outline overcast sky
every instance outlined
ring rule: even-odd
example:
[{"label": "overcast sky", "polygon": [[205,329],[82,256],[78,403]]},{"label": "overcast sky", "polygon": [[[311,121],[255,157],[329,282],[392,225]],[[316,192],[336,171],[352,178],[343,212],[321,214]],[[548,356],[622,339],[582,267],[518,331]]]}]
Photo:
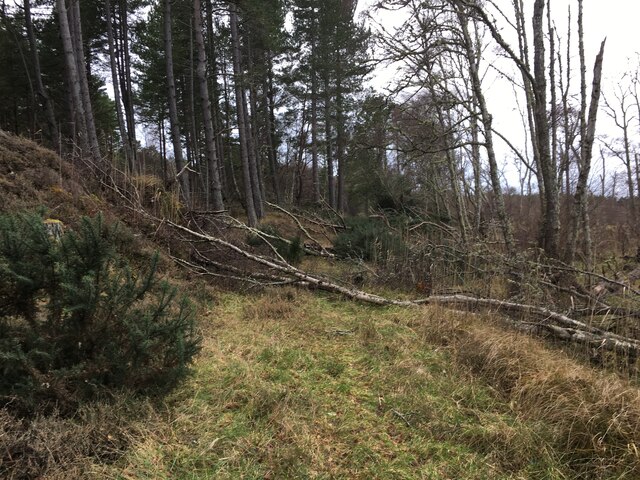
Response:
[{"label": "overcast sky", "polygon": [[[640,0],[584,0],[584,18],[585,44],[589,95],[591,88],[591,77],[594,60],[602,40],[607,37],[603,74],[603,93],[609,96],[626,71],[634,70],[638,62],[637,52],[640,52],[640,35],[638,25],[640,21]],[[517,110],[512,87],[495,76],[487,75],[485,79],[485,93],[495,120],[495,127],[510,138],[516,144],[524,144],[522,123]],[[551,0],[552,16],[563,42],[567,36],[567,9],[571,5],[573,30],[571,39],[574,49],[573,71],[578,76],[577,48],[577,0]],[[506,159],[512,156],[506,147],[498,148],[500,155],[509,166],[505,170],[505,178],[514,187],[518,177],[512,165],[513,161]],[[618,133],[601,108],[598,118],[598,133],[617,137]],[[375,18],[389,29],[401,23],[402,15],[386,11]],[[393,77],[393,69],[380,69],[372,83],[380,88]],[[505,38],[517,45],[510,26],[502,19],[502,33]],[[496,5],[503,6],[505,13],[512,13],[511,0],[495,0]],[[524,0],[529,29],[533,0]],[[358,11],[362,11],[374,3],[374,0],[360,0]],[[620,161],[608,160],[607,169],[621,168]],[[596,182],[601,170],[599,161],[591,178]],[[500,68],[513,68],[508,60],[499,60]],[[580,81],[577,76],[573,79],[574,90],[578,87]],[[496,58],[485,58],[485,65],[496,62]],[[596,145],[594,156],[599,156],[599,149]],[[633,135],[636,144],[639,135]]]}]

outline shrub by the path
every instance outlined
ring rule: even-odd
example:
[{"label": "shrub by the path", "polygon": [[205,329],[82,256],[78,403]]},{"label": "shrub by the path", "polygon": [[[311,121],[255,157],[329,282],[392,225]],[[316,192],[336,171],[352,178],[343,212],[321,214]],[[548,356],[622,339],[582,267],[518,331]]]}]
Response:
[{"label": "shrub by the path", "polygon": [[52,235],[38,214],[0,215],[0,402],[30,412],[54,405],[61,410],[71,410],[84,401],[118,389],[147,393],[162,391],[171,387],[186,374],[189,364],[199,348],[199,337],[195,330],[193,308],[186,298],[178,298],[176,289],[156,277],[156,257],[144,271],[134,271],[118,252],[119,226],[106,226],[101,217],[83,218],[75,231],[69,231],[58,237]]}]

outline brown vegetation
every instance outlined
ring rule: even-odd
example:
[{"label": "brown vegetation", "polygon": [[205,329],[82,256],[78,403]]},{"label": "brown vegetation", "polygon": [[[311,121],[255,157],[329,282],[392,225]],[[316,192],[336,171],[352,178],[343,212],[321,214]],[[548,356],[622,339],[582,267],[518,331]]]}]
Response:
[{"label": "brown vegetation", "polygon": [[432,343],[443,345],[452,351],[457,362],[471,369],[474,375],[479,375],[497,389],[516,412],[532,421],[542,421],[552,428],[557,448],[563,452],[563,459],[578,473],[588,478],[637,478],[640,474],[640,391],[635,383],[620,378],[615,374],[598,371],[583,365],[555,349],[550,349],[531,337],[507,331],[488,317],[472,317],[462,314],[456,316],[438,309],[431,309],[428,314],[429,319],[425,324],[420,318],[412,324]]}]

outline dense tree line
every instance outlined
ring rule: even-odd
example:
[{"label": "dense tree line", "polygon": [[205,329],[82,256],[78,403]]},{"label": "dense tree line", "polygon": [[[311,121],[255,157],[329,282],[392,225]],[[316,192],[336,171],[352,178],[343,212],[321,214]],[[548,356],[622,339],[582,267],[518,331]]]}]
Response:
[{"label": "dense tree line", "polygon": [[[27,0],[10,7],[3,2],[0,14],[0,128],[38,139],[65,154],[88,157],[102,174],[114,167],[132,176],[156,175],[179,192],[185,205],[219,211],[240,203],[253,227],[264,217],[266,203],[326,206],[341,212],[366,212],[378,207],[406,214],[417,209],[436,221],[455,225],[465,243],[491,234],[513,252],[517,241],[496,145],[511,147],[520,172],[521,195],[538,193],[540,220],[538,244],[551,256],[573,260],[580,249],[588,258],[591,250],[589,209],[590,183],[605,43],[594,60],[592,77],[584,54],[583,1],[577,0],[567,33],[557,32],[549,2],[537,0],[527,7],[519,0],[498,11],[498,5],[464,0],[390,0],[377,3],[369,22],[356,16],[357,0],[106,0]],[[510,81],[523,99],[527,145],[515,145],[493,126],[492,107],[485,92],[486,48],[497,49],[512,65]],[[622,131],[621,140],[611,139],[601,151],[620,158],[625,166],[632,227],[637,219],[638,159],[629,136],[638,127],[633,108],[640,114],[636,75],[606,102],[608,112]],[[366,88],[366,80],[380,57],[400,67],[387,96]],[[515,18],[510,27],[515,35],[504,36],[495,17]],[[405,21],[397,28],[386,27],[379,18],[399,14]],[[156,152],[141,147],[140,134],[144,133]]]}]

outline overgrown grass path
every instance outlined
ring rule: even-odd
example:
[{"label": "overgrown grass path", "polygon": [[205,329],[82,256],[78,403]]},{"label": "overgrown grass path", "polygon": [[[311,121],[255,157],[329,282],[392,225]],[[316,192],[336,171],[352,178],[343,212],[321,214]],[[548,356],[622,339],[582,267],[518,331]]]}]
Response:
[{"label": "overgrown grass path", "polygon": [[331,300],[294,291],[280,291],[253,298],[227,294],[206,314],[204,349],[196,364],[194,376],[167,401],[167,412],[155,420],[122,460],[101,473],[117,478],[190,479],[349,478],[438,479],[563,478],[559,462],[545,446],[548,433],[542,424],[522,423],[497,393],[460,368],[453,367],[447,351],[434,348],[419,318],[424,312],[374,308]]}]

